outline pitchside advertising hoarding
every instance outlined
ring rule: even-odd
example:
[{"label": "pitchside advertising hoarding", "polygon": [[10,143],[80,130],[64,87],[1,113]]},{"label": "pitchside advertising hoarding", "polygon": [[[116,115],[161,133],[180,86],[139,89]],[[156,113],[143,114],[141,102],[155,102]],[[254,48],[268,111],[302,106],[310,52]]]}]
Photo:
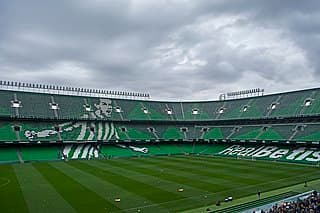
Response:
[{"label": "pitchside advertising hoarding", "polygon": [[254,147],[237,145],[233,145],[226,148],[218,153],[219,155],[230,156],[250,158],[260,158],[274,160],[278,160],[298,162],[313,163],[320,163],[320,152],[319,148],[310,148],[304,147],[294,148],[290,148],[275,146],[260,146]]}]

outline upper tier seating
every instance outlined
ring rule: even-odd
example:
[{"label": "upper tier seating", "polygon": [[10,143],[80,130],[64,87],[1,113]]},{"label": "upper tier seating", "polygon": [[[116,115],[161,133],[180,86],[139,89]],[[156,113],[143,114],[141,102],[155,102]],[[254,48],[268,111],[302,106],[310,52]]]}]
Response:
[{"label": "upper tier seating", "polygon": [[[136,100],[115,99],[101,98],[46,94],[0,90],[0,117],[27,118],[64,119],[73,119],[77,120],[82,119],[125,121],[147,120],[154,121],[182,121],[215,120],[254,119],[320,115],[320,89],[307,90],[285,93],[223,101],[191,102],[167,102]],[[18,107],[12,107],[14,102],[18,102]]]}]

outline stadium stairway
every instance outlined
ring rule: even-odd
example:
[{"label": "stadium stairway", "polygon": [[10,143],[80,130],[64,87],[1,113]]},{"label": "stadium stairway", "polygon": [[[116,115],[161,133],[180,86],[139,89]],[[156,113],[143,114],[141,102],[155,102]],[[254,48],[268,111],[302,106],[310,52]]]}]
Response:
[{"label": "stadium stairway", "polygon": [[24,161],[21,154],[21,149],[19,146],[17,149],[17,155],[20,163],[24,163]]}]

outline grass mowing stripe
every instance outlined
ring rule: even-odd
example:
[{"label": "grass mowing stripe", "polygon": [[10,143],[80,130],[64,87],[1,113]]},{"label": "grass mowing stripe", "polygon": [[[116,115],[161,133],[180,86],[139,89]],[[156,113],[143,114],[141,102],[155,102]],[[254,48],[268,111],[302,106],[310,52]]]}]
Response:
[{"label": "grass mowing stripe", "polygon": [[[94,166],[99,167],[97,168],[107,169],[106,171],[112,170],[113,172],[123,174],[137,180],[143,180],[145,184],[151,185],[158,188],[163,189],[169,192],[173,192],[180,195],[182,194],[173,189],[177,189],[181,187],[185,189],[183,196],[188,197],[201,194],[210,193],[207,191],[203,190],[189,186],[190,185],[185,185],[181,182],[178,182],[178,179],[169,179],[163,178],[163,173],[161,173],[161,171],[154,169],[155,172],[147,170],[136,170],[133,168],[128,167],[125,165],[121,165],[119,166],[115,165],[111,165],[111,162],[108,160],[107,162],[105,161],[94,162]],[[194,182],[195,181],[190,179],[189,181],[190,181]],[[182,176],[177,176],[177,178],[180,178]]]},{"label": "grass mowing stripe", "polygon": [[[113,203],[115,198],[121,198],[121,202],[115,204],[122,210],[132,208],[136,208],[140,206],[153,204],[153,203],[135,194],[129,192],[122,188],[110,183],[104,179],[98,177],[91,173],[89,173],[84,170],[78,168],[72,165],[81,163],[77,161],[73,161],[68,163],[57,163],[51,164],[56,168],[60,170],[67,175],[71,177],[77,177],[77,182],[88,187],[102,197]],[[157,211],[163,210],[158,208]],[[87,161],[90,162],[92,161]]]},{"label": "grass mowing stripe", "polygon": [[0,208],[2,213],[9,212],[28,212],[28,209],[21,190],[20,186],[13,168],[11,165],[0,165]]},{"label": "grass mowing stripe", "polygon": [[[290,192],[302,193],[313,190],[319,190],[320,188],[320,179],[319,179],[312,181],[308,182],[308,187],[305,187],[304,184],[299,184],[274,190],[267,192],[262,193],[261,199],[266,198],[277,195]],[[204,206],[200,208],[192,209],[183,212],[186,213],[191,213],[206,212],[206,209],[209,208],[213,211],[228,208],[228,207],[240,205],[248,203],[248,202],[257,201],[257,195],[255,194],[253,195],[252,195],[233,200],[233,202],[231,202],[224,204],[224,202],[221,206],[217,206],[213,204],[212,204],[208,206]]]},{"label": "grass mowing stripe", "polygon": [[[270,170],[270,166],[269,168],[260,169],[259,167],[251,167],[245,172],[248,174],[242,174],[238,172],[234,172],[234,170],[227,171],[223,171],[223,173],[228,173],[236,175],[235,179],[239,180],[241,177],[246,176],[253,174],[260,173],[264,175],[256,180],[260,182],[253,181],[250,183],[248,184],[252,185],[259,184],[259,186],[261,182],[263,182],[267,183],[271,181],[271,182],[275,179],[286,179],[289,177],[293,177],[297,175],[301,175],[301,170],[297,170],[294,172],[290,170],[288,171],[284,168],[279,172],[283,172],[279,174],[281,175],[276,175],[268,176],[268,174],[264,174],[267,170]],[[308,171],[305,171],[303,176],[306,177],[311,180],[312,178],[313,177],[308,177],[308,174],[312,174],[313,172],[317,171],[317,168],[313,167],[308,167]],[[290,167],[294,167],[297,165],[287,165],[287,167],[286,168]],[[250,162],[255,165],[256,161],[255,161]],[[270,163],[268,162],[263,162],[267,165]],[[255,170],[260,172],[252,172],[252,170]],[[246,160],[236,160],[239,161],[248,161]],[[167,160],[166,158],[162,158],[162,160]],[[272,179],[269,178],[269,179],[265,177],[271,177]],[[260,162],[257,164],[260,165]],[[216,172],[220,172],[219,170]],[[157,158],[152,158],[155,159]]]},{"label": "grass mowing stripe", "polygon": [[[223,180],[227,180],[230,182],[234,182],[235,176],[236,175],[239,181],[239,179],[241,179],[240,183],[244,185],[245,184],[253,184],[254,182],[258,183],[259,181],[253,178],[248,178],[248,173],[244,174],[247,176],[241,176],[234,172],[217,172],[219,171],[214,169],[216,168],[209,168],[205,167],[201,164],[200,167],[194,166],[189,166],[191,165],[187,163],[181,164],[175,164],[169,160],[167,159],[162,159],[162,161],[157,158],[146,158],[144,161],[143,159],[144,163],[146,163],[152,165],[156,165],[160,166],[164,168],[169,168],[178,170],[183,171],[191,171],[195,174],[199,174],[217,179],[218,178]],[[137,159],[141,161],[142,161],[142,159]]]},{"label": "grass mowing stripe", "polygon": [[[246,158],[244,159],[230,159],[230,164],[225,165],[225,162],[226,158],[217,156],[213,157],[199,156],[200,157],[196,157],[189,159],[192,162],[202,162],[217,165],[217,161],[218,163],[220,168],[227,167],[231,167],[231,170],[233,165],[237,165],[238,168],[243,168],[244,172],[248,169],[257,169],[265,171],[262,175],[265,179],[266,176],[275,176],[275,175],[281,178],[285,177],[285,175],[290,174],[296,174],[298,170],[299,172],[303,169],[305,171],[310,171],[314,170],[314,166],[308,165],[301,165],[295,164],[294,163],[295,167],[291,162],[288,167],[288,163],[280,162],[256,160],[251,160]],[[281,171],[286,170],[286,174],[285,174]],[[270,169],[271,165],[273,169]],[[258,175],[262,173],[257,173]]]},{"label": "grass mowing stripe", "polygon": [[[204,157],[184,156],[182,159],[175,160],[180,157],[167,157],[162,159],[162,157],[137,159],[133,158],[108,160],[104,162],[98,161],[74,161],[67,163],[62,162],[56,163],[44,163],[49,177],[52,169],[56,169],[62,174],[51,177],[53,182],[58,181],[59,186],[65,188],[64,183],[59,183],[69,181],[66,177],[68,177],[78,185],[77,188],[84,188],[105,202],[109,201],[114,196],[107,195],[109,186],[114,186],[113,190],[122,189],[120,193],[124,200],[135,202],[129,196],[135,196],[134,191],[125,184],[134,184],[131,188],[139,188],[141,182],[147,185],[163,191],[180,195],[180,198],[175,198],[157,202],[156,198],[145,205],[140,203],[138,208],[134,205],[124,205],[114,211],[136,212],[141,207],[142,212],[161,212],[161,210],[175,212],[215,203],[218,200],[222,200],[227,196],[232,196],[236,199],[248,195],[255,195],[257,190],[261,190],[264,195],[267,191],[299,183],[302,187],[304,181],[320,178],[319,168],[302,166],[295,164],[276,163],[267,161],[252,161],[237,159]],[[189,180],[197,183],[198,178],[201,182],[210,181],[210,176],[216,183],[214,184],[223,185],[227,182],[222,179],[224,175],[229,178],[227,181],[233,181],[232,189],[224,190],[220,189],[213,193],[207,194],[207,198],[199,194],[204,190],[200,190],[196,193],[196,188],[190,187],[190,190],[195,190],[187,197],[181,195],[186,195],[187,191],[180,193],[176,192],[176,186],[172,190],[167,186],[176,184],[176,182],[164,180],[160,185],[151,181],[161,180],[161,175],[157,176],[162,168],[170,174],[167,177],[173,180],[179,176],[185,177],[183,181]],[[83,189],[76,190],[67,195],[60,191],[49,181],[48,181],[62,197],[74,207],[68,198],[71,196],[78,196],[77,205],[82,205],[82,199],[89,200],[87,210],[97,212],[105,211],[101,209],[102,202],[98,201],[99,205],[97,205],[96,199],[92,199],[90,194],[86,193]],[[123,184],[125,187],[109,182],[109,178],[115,179],[117,178],[121,181],[126,182],[130,179],[136,181]],[[90,167],[94,167],[97,170],[84,170],[70,165],[74,163],[77,164],[84,164]],[[242,178],[248,176],[253,178],[261,176],[258,183],[243,182]],[[130,188],[128,197],[122,195],[127,188]],[[0,165],[0,177],[5,173],[6,175],[6,170],[2,170]],[[219,178],[214,179],[220,172],[224,173]],[[153,191],[151,196],[157,197],[157,192]],[[247,172],[242,171],[247,163]],[[100,178],[95,175],[101,172]],[[105,179],[101,178],[105,175],[109,176]],[[0,196],[2,196],[1,187],[0,188]],[[21,202],[14,200],[15,204]],[[14,165],[17,166],[29,166],[27,165]],[[204,181],[202,177],[208,177]],[[142,200],[148,200],[141,196]],[[269,176],[267,179],[262,176]],[[269,170],[279,170],[277,172]],[[44,195],[47,200],[48,195]],[[282,166],[273,166],[280,164]],[[111,171],[112,175],[108,175]],[[2,211],[2,203],[0,206]]]},{"label": "grass mowing stripe", "polygon": [[172,192],[168,192],[164,190],[160,189],[144,183],[143,181],[138,181],[133,179],[129,177],[124,176],[114,172],[101,170],[100,168],[80,162],[74,163],[70,162],[70,166],[71,165],[82,170],[90,173],[93,174],[98,177],[101,177],[116,185],[120,186],[120,187],[132,192],[151,201],[159,203],[181,198],[181,196],[176,194]]},{"label": "grass mowing stripe", "polygon": [[[158,204],[174,212],[179,211],[185,209],[195,208],[200,206],[207,205],[211,202],[210,200],[205,198],[204,195],[199,195],[199,193],[192,195],[188,197],[184,197],[177,199],[171,199],[167,201],[159,203]],[[94,164],[95,167],[97,163],[98,169],[104,169],[105,167],[109,168],[105,171],[107,172],[111,171],[115,171],[116,167],[112,167],[107,164],[102,163],[100,162],[93,161],[89,162],[83,162],[89,164],[95,163]],[[136,175],[135,177],[145,181],[146,181],[146,175],[141,174],[140,176]],[[144,206],[143,208],[143,212],[149,212],[149,209],[153,207],[151,206]],[[186,192],[181,193],[183,194],[191,194],[188,192],[188,188],[186,188]],[[133,173],[124,173],[127,175],[131,177]],[[158,185],[155,181],[154,184],[158,187],[163,185]],[[117,172],[125,171],[127,169],[123,169],[118,171]],[[172,189],[177,189],[177,186],[173,186]],[[153,194],[153,196],[157,196],[157,194]],[[125,159],[129,161],[132,159]],[[180,193],[175,191],[175,193]]]},{"label": "grass mowing stripe", "polygon": [[[192,156],[195,158],[201,159],[201,158],[205,159],[209,161],[214,159],[215,163],[219,163],[218,162],[223,164],[226,159],[227,159],[234,163],[239,164],[245,167],[249,167],[251,166],[250,162],[255,162],[255,165],[258,165],[263,168],[270,168],[270,164],[272,164],[275,169],[280,170],[285,168],[286,170],[291,171],[295,171],[299,169],[308,169],[314,167],[314,165],[311,165],[295,163],[296,167],[290,166],[288,169],[288,164],[293,166],[293,162],[287,163],[289,162],[275,161],[278,159],[272,160],[260,159],[240,158],[236,158],[229,156],[212,156],[210,157],[201,155],[199,156]],[[269,161],[269,164],[265,163]],[[237,161],[240,159],[242,161]]]},{"label": "grass mowing stripe", "polygon": [[[287,186],[293,183],[295,183],[302,182],[304,178],[309,176],[308,173],[306,174],[301,175],[301,171],[296,171],[296,173],[292,176],[288,174],[287,177],[289,176],[289,178],[282,179],[278,181],[272,181],[264,182],[262,179],[259,184],[253,185],[255,184],[248,184],[249,186],[242,189],[238,188],[240,187],[235,187],[235,189],[233,193],[240,195],[249,195],[249,193],[256,193],[257,187],[264,190],[265,191],[267,191],[271,189],[278,188],[276,183],[280,183],[278,186],[280,187]],[[316,168],[313,168],[313,172],[309,175],[313,175],[313,178],[319,177],[319,173],[318,175],[317,172]],[[253,168],[252,168],[247,171],[250,173],[255,173],[255,169]],[[234,176],[234,180],[235,182],[239,181],[239,177]],[[284,171],[283,169],[283,173],[287,174],[285,169]],[[155,165],[151,163],[151,165],[155,166],[159,165]],[[265,162],[266,165],[270,162]],[[275,176],[274,180],[278,179]],[[167,158],[168,161],[171,158]],[[140,161],[144,161],[139,159],[138,159]],[[259,171],[261,170],[256,170],[257,171],[261,172]],[[296,165],[292,165],[293,167]],[[286,165],[289,166],[291,165]]]},{"label": "grass mowing stripe", "polygon": [[[283,162],[279,161],[275,161],[259,159],[255,159],[253,160],[249,158],[237,158],[229,156],[220,156],[214,155],[216,156],[198,155],[190,155],[190,159],[189,160],[193,161],[194,159],[198,160],[200,159],[204,160],[208,162],[214,162],[214,164],[228,167],[229,165],[236,164],[245,168],[250,168],[252,164],[249,162],[254,162],[254,166],[258,166],[262,168],[270,168],[270,164],[272,164],[275,170],[271,170],[271,172],[274,171],[278,171],[282,169],[286,169],[288,171],[295,171],[303,168],[304,169],[308,169],[313,167],[315,166],[303,164],[296,164],[295,163],[296,167],[292,167],[292,166],[288,167],[288,164],[293,165],[293,163]],[[228,159],[231,163],[227,165],[225,165],[225,160]],[[177,159],[182,158],[179,156],[172,156]],[[270,163],[265,163],[268,162]]]},{"label": "grass mowing stripe", "polygon": [[[30,212],[48,212],[46,213],[55,212],[75,212],[75,210],[71,207],[69,203],[64,200],[61,195],[56,192],[55,190],[34,167],[30,164],[17,164],[13,166],[22,191]],[[37,188],[36,193],[34,192]]]},{"label": "grass mowing stripe", "polygon": [[[231,170],[232,171],[235,173],[240,174],[246,174],[248,170],[251,167],[242,167],[242,166],[237,164],[223,165],[219,163],[218,164],[215,162],[208,162],[202,161],[197,158],[192,159],[186,158],[174,158],[169,162],[173,164],[175,163],[173,162],[180,163],[184,163],[184,164],[189,166],[191,165],[210,168],[220,172],[225,171],[227,172]],[[168,160],[166,159],[161,157],[159,158],[152,158],[152,160],[164,161]],[[255,178],[257,177],[248,177],[250,179]],[[259,174],[255,174],[253,175],[257,175]]]},{"label": "grass mowing stripe", "polygon": [[34,166],[47,180],[57,191],[60,195],[64,197],[73,207],[78,212],[91,212],[93,208],[95,212],[107,212],[111,210],[117,210],[118,208],[111,204],[95,193],[88,189],[84,186],[76,182],[74,179],[67,176],[57,169],[47,163],[42,163],[40,164],[34,164]]},{"label": "grass mowing stripe", "polygon": [[[252,183],[256,182],[257,184],[261,178],[267,181],[269,177],[271,179],[275,176],[279,178],[282,178],[288,176],[280,171],[270,173],[270,169],[261,168],[257,165],[246,168],[245,168],[240,165],[236,164],[226,165],[227,166],[220,165],[216,165],[216,164],[211,162],[209,163],[201,161],[200,162],[196,159],[192,160],[188,159],[175,159],[177,158],[171,160],[169,164],[174,164],[174,162],[180,163],[182,162],[190,167],[190,165],[195,166],[206,167],[217,173],[225,173],[236,174],[242,178],[244,178],[244,182],[248,181]],[[256,173],[252,173],[248,174],[248,170],[250,170],[251,169],[256,169],[264,172]],[[152,160],[167,161],[167,159],[163,158],[152,158]]]},{"label": "grass mowing stripe", "polygon": [[223,185],[227,185],[233,188],[232,183],[233,181],[234,183],[234,176],[229,177],[228,175],[224,174],[219,174],[215,169],[211,169],[206,167],[202,165],[198,166],[194,166],[186,163],[187,162],[171,162],[171,158],[166,160],[165,163],[158,161],[155,162],[151,160],[155,158],[149,158],[145,160],[141,159],[134,159],[137,161],[143,161],[144,163],[145,164],[140,164],[140,162],[136,162],[133,160],[127,163],[134,163],[142,167],[142,166],[147,168],[152,167],[155,165],[166,170],[169,168],[174,171],[178,171],[183,174],[184,173],[188,173],[185,175],[187,175],[194,178],[195,179],[202,179],[206,180],[208,179],[212,182],[219,182],[219,184]]},{"label": "grass mowing stripe", "polygon": [[[158,165],[159,168],[163,168],[165,170],[169,170],[167,169],[174,171],[179,174],[188,176],[188,177],[199,180],[199,179],[204,180],[208,180],[211,182],[219,182],[220,185],[227,185],[227,187],[225,188],[233,187],[234,177],[230,180],[230,177],[228,181],[226,177],[226,176],[221,177],[221,174],[213,173],[205,167],[201,166],[192,166],[188,165],[186,168],[187,163],[176,163],[174,167],[172,164],[170,169],[159,162],[153,163],[155,162],[150,162],[140,159],[133,159],[129,161],[127,161],[124,163],[131,164],[138,166],[142,168],[154,168],[155,165]],[[143,163],[139,162],[141,161],[145,162]]]},{"label": "grass mowing stripe", "polygon": [[[212,182],[205,181],[204,177],[198,176],[184,171],[180,171],[173,169],[168,169],[168,167],[163,166],[159,165],[159,167],[164,169],[159,170],[158,167],[149,168],[141,166],[140,163],[133,161],[108,161],[104,161],[104,163],[109,164],[123,168],[129,170],[146,174],[173,182],[180,184],[203,190],[199,192],[203,195],[209,192],[224,190],[231,188],[220,184],[216,184]],[[205,178],[209,180],[209,177]]]},{"label": "grass mowing stripe", "polygon": [[[159,157],[157,158],[149,158],[143,161],[149,162],[152,165],[157,164],[155,165],[163,166],[166,168],[172,168],[173,170],[188,171],[193,172],[193,174],[200,174],[212,180],[212,182],[217,182],[221,185],[231,188],[235,187],[244,186],[248,184],[258,184],[262,181],[266,181],[270,177],[261,176],[256,173],[252,173],[248,174],[249,169],[244,172],[237,172],[237,168],[235,166],[234,170],[228,171],[230,170],[222,170],[217,169],[213,166],[208,165],[204,165],[201,163],[194,164],[187,162],[188,158],[184,159],[179,159],[179,162],[175,159]],[[236,177],[237,179],[236,186],[233,184]],[[228,180],[227,184],[225,180]]]},{"label": "grass mowing stripe", "polygon": [[[231,194],[235,197],[247,195],[251,194],[255,194],[258,187],[263,189],[262,185],[263,186],[266,185],[263,180],[260,180],[259,185],[252,185],[248,184],[244,187],[243,188],[239,187],[225,191],[221,191],[210,196],[210,200],[213,200],[218,198],[222,199],[222,198]],[[110,160],[113,161],[117,162],[119,161],[127,163],[130,162],[134,163],[135,160],[135,164],[141,165],[145,164],[145,159],[118,159],[116,160]],[[150,162],[150,166],[158,168],[161,167],[158,165]],[[234,182],[239,182],[240,181],[238,177],[234,176]],[[272,184],[278,182],[276,181],[273,182],[269,182],[266,184],[276,187]],[[251,171],[249,169],[248,172],[256,173],[254,172],[256,172],[254,168],[252,168]],[[106,161],[105,163],[106,165],[111,161]],[[204,202],[203,201],[199,201],[199,205]],[[302,173],[297,171],[296,175]],[[203,171],[207,168],[202,167]],[[168,161],[170,161],[170,158],[167,158]],[[292,180],[295,177],[291,177]],[[279,182],[283,181],[285,180],[281,180]],[[276,180],[276,178],[272,179]]]},{"label": "grass mowing stripe", "polygon": [[[133,212],[137,212],[137,209],[141,209],[143,213],[144,212],[159,212],[161,211],[157,210],[158,206],[163,207],[167,210],[165,212],[182,209],[182,205],[185,208],[194,208],[198,206],[199,206],[199,199],[190,198],[181,197],[183,198],[175,199],[171,199],[167,201],[159,203],[153,203],[155,204],[141,206],[138,208],[130,209],[126,209],[126,212],[133,210],[136,210]],[[110,167],[100,162],[94,161],[84,161],[82,162],[93,166],[98,168],[100,170],[104,170],[107,174],[110,170],[115,172],[116,168],[117,167]],[[128,176],[132,178],[139,178],[145,182],[149,184],[150,184],[150,179],[146,177],[148,176],[143,174],[137,175],[132,175],[135,173],[129,173],[125,172],[126,170],[127,169],[123,169],[116,172],[122,172],[123,175]],[[152,184],[157,187],[157,188],[161,186],[161,188],[168,190],[168,185],[167,184],[163,185],[163,181],[160,184],[155,181]],[[180,193],[175,191],[176,188],[177,190],[177,185],[173,185],[170,189],[174,191],[175,193],[180,194]],[[158,196],[155,192],[151,195],[155,197]],[[204,203],[203,205],[208,205],[208,203]],[[153,181],[158,179],[154,178],[153,177]],[[191,192],[187,192],[185,193],[189,193]],[[129,160],[131,159],[126,159]]]}]

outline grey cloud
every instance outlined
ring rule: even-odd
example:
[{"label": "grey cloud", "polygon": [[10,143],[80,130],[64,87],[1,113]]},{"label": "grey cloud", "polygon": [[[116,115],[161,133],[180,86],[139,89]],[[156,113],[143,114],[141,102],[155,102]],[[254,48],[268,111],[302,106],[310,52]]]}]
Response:
[{"label": "grey cloud", "polygon": [[[211,0],[188,1],[184,0],[161,0],[152,2],[148,0],[120,1],[43,1],[33,0],[28,2],[8,1],[0,1],[0,74],[4,80],[12,80],[89,87],[150,92],[155,99],[217,99],[218,93],[264,85],[267,91],[274,92],[304,88],[316,85],[320,64],[316,58],[320,51],[319,40],[319,29],[320,3],[313,1],[240,0],[235,1]],[[303,79],[300,72],[304,72]]]}]

